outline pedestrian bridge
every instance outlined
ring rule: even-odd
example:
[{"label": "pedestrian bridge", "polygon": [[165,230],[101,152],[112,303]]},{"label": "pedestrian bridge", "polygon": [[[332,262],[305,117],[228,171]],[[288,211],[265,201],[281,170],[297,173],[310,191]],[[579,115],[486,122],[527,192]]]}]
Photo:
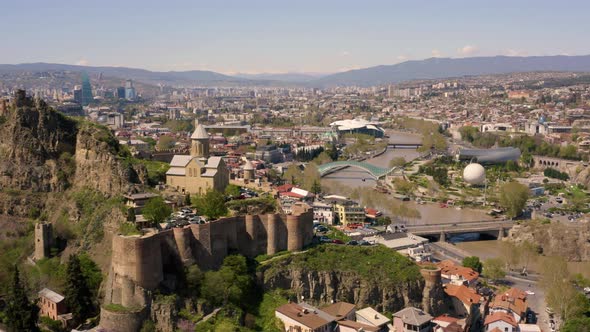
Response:
[{"label": "pedestrian bridge", "polygon": [[391,173],[397,170],[401,170],[401,167],[394,167],[390,169],[386,168],[382,168],[365,162],[354,161],[338,161],[330,163],[323,164],[318,167],[318,170],[321,176],[326,175],[335,170],[348,167],[353,167],[361,169],[367,171],[374,179],[378,179],[382,178]]}]

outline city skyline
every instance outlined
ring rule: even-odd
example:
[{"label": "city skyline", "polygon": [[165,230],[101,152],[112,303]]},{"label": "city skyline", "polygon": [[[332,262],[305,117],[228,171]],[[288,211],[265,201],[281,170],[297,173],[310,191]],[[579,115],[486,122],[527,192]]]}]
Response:
[{"label": "city skyline", "polygon": [[19,32],[5,35],[4,44],[12,46],[0,54],[0,63],[48,62],[100,66],[121,66],[160,71],[208,70],[226,74],[249,73],[329,73],[436,57],[461,57],[507,55],[518,56],[541,55],[590,55],[590,49],[579,42],[582,31],[590,30],[590,23],[583,17],[590,5],[579,1],[554,2],[546,1],[499,1],[492,4],[476,4],[466,1],[428,2],[424,1],[411,3],[376,1],[362,2],[346,1],[300,2],[280,5],[269,1],[211,3],[178,1],[159,3],[131,1],[123,3],[108,1],[98,3],[44,2],[32,0],[6,4],[0,16],[0,29]]}]

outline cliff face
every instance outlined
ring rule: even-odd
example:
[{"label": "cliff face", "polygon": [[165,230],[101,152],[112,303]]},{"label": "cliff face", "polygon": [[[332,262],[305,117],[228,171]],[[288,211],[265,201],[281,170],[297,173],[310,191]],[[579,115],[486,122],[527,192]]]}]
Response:
[{"label": "cliff face", "polygon": [[107,195],[119,194],[128,191],[133,183],[147,183],[147,173],[141,168],[134,168],[130,163],[126,162],[120,157],[121,153],[118,142],[103,128],[87,124],[78,125],[79,129],[76,138],[76,147],[74,156],[75,166],[75,175],[72,182],[75,187],[88,187],[99,191]]},{"label": "cliff face", "polygon": [[[439,305],[444,301],[442,287],[438,291],[435,284],[425,288],[425,280],[419,277],[414,280],[395,282],[388,280],[369,279],[354,271],[320,271],[292,264],[290,257],[270,264],[262,268],[259,273],[259,281],[265,290],[282,289],[289,289],[295,293],[296,297],[320,306],[329,304],[338,301],[344,301],[355,304],[359,307],[372,306],[378,311],[389,312],[395,312],[407,306],[424,307],[424,309],[438,315]],[[439,296],[442,298],[434,298],[430,296]]]},{"label": "cliff face", "polygon": [[44,102],[26,98],[23,93],[17,95],[15,99],[9,106],[4,116],[3,124],[0,124],[0,187],[18,190],[30,190],[37,192],[63,191],[63,181],[60,181],[58,174],[60,167],[60,155],[74,154],[76,138],[76,122],[68,119],[48,108]]},{"label": "cliff face", "polygon": [[[126,192],[133,183],[143,183],[145,179],[144,172],[125,162],[124,153],[120,148],[118,143],[106,128],[68,118],[50,108],[41,100],[34,100],[26,96],[24,91],[18,91],[13,100],[3,112],[0,124],[0,191],[11,192],[14,198],[19,190],[30,193],[46,193],[63,192],[71,187],[94,189],[108,196]],[[10,208],[2,208],[2,213],[11,212],[20,215],[20,209],[16,207]]]},{"label": "cliff face", "polygon": [[566,224],[556,223],[542,224],[537,221],[531,221],[512,227],[506,240],[518,243],[526,241],[539,245],[542,249],[544,254],[548,256],[561,256],[565,258],[569,261],[586,261],[590,260],[590,224],[584,223],[570,223]]}]

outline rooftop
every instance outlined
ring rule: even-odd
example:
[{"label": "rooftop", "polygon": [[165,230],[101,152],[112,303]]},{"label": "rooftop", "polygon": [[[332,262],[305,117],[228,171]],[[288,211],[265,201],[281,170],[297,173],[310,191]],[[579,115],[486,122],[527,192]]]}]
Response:
[{"label": "rooftop", "polygon": [[337,302],[323,308],[321,309],[325,312],[337,318],[338,319],[346,317],[350,313],[355,310],[355,305],[347,302]]},{"label": "rooftop", "polygon": [[374,309],[370,307],[368,307],[357,311],[356,314],[357,318],[360,316],[371,324],[375,326],[382,326],[390,322],[390,319],[378,312]]},{"label": "rooftop", "polygon": [[515,320],[513,315],[505,313],[506,312],[494,312],[486,317],[484,324],[486,326],[494,322],[498,321],[502,321],[514,327],[515,327],[519,326]]},{"label": "rooftop", "polygon": [[431,321],[433,317],[426,313],[420,309],[413,307],[409,307],[401,310],[395,313],[394,312],[394,317],[400,318],[404,323],[416,326],[420,326],[426,323]]},{"label": "rooftop", "polygon": [[447,284],[444,288],[445,293],[450,296],[455,297],[465,304],[479,303],[482,297],[473,289],[460,284],[460,286],[451,284]]},{"label": "rooftop", "polygon": [[310,309],[307,305],[305,307],[301,305],[293,303],[289,303],[281,306],[276,309],[276,312],[284,315],[302,325],[312,329],[316,329],[328,324],[335,320],[329,318],[332,317],[326,314],[327,313],[320,314],[320,311],[314,308]]},{"label": "rooftop", "polygon": [[193,139],[209,139],[208,133],[202,124],[198,123],[198,121],[196,121],[195,124],[195,129],[190,138]]},{"label": "rooftop", "polygon": [[47,288],[45,288],[40,291],[39,291],[38,295],[41,297],[45,297],[46,298],[50,301],[56,303],[58,303],[64,300],[65,299],[64,296],[61,295]]}]

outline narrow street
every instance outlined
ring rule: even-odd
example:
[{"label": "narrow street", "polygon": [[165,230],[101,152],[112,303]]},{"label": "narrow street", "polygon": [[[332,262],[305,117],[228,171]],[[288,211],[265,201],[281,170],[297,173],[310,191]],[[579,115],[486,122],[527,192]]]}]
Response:
[{"label": "narrow street", "polygon": [[[525,291],[529,291],[533,293],[527,296],[528,307],[534,312],[537,318],[537,323],[542,330],[543,331],[551,331],[549,321],[549,316],[546,310],[545,293],[538,283],[539,275],[532,275],[526,278],[521,276],[514,272],[509,272],[504,279],[504,281],[508,287],[515,287]],[[469,256],[469,253],[449,243],[434,242],[428,244],[435,258],[440,260],[449,259],[458,263],[462,262],[463,258]]]}]

